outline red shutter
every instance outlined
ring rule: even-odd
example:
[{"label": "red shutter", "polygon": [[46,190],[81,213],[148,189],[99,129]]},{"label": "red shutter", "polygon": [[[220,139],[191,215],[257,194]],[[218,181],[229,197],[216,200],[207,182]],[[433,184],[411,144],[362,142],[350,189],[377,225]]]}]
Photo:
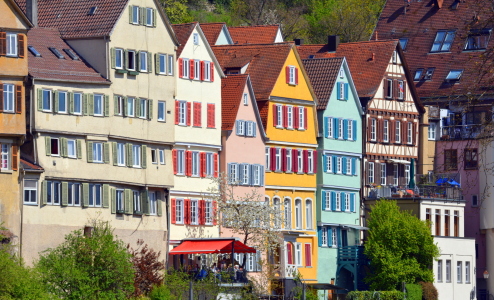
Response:
[{"label": "red shutter", "polygon": [[367,140],[370,141],[371,141],[372,137],[372,118],[367,118],[367,121],[368,123],[366,128],[367,132]]},{"label": "red shutter", "polygon": [[171,200],[171,223],[174,224],[176,223],[176,200],[177,199],[173,198]]},{"label": "red shutter", "polygon": [[202,116],[201,118],[202,112],[202,103],[198,102],[200,103],[197,103],[198,107],[197,118],[197,126],[201,127],[202,125]]},{"label": "red shutter", "polygon": [[308,129],[308,110],[305,106],[304,108],[300,108],[304,110],[304,129]]},{"label": "red shutter", "polygon": [[271,171],[276,171],[276,148],[272,147],[270,149],[270,167]]},{"label": "red shutter", "polygon": [[179,71],[178,69],[179,73],[179,78],[183,78],[183,59],[181,58],[178,59],[179,65],[179,69],[178,67]]},{"label": "red shutter", "polygon": [[3,112],[3,84],[0,84],[0,112]]},{"label": "red shutter", "polygon": [[193,102],[193,108],[192,106],[193,114],[193,123],[192,121],[193,126],[197,126],[197,103],[195,102]]},{"label": "red shutter", "polygon": [[309,244],[305,244],[305,266],[308,267],[312,266],[311,261],[311,245]]},{"label": "red shutter", "polygon": [[184,202],[184,224],[190,224],[190,199],[185,199]]},{"label": "red shutter", "polygon": [[190,77],[188,78],[193,79],[195,78],[195,64],[193,59],[190,59],[189,62],[190,66],[189,64],[190,70]]},{"label": "red shutter", "polygon": [[211,104],[212,110],[211,116],[212,122],[212,126],[210,127],[215,128],[215,104]]},{"label": "red shutter", "polygon": [[415,122],[411,123],[413,124],[412,129],[412,144],[415,145],[416,145],[417,137],[417,123]]},{"label": "red shutter", "polygon": [[214,177],[217,178],[218,176],[218,154],[216,153],[213,154],[214,162]]},{"label": "red shutter", "polygon": [[186,124],[188,126],[190,126],[191,122],[191,102],[187,102],[187,107]]},{"label": "red shutter", "polygon": [[211,71],[210,74],[211,82],[214,82],[214,64],[212,61],[210,64]]},{"label": "red shutter", "polygon": [[289,84],[290,82],[290,67],[288,66],[286,66],[286,83]]},{"label": "red shutter", "polygon": [[287,262],[289,265],[293,265],[293,252],[292,245],[291,243],[287,243],[286,247],[287,249]]},{"label": "red shutter", "polygon": [[201,225],[205,225],[205,200],[200,200],[198,201],[199,205],[199,209],[198,211],[199,213],[199,224]]},{"label": "red shutter", "polygon": [[204,79],[205,69],[205,65],[204,61],[200,61],[200,80],[203,81]]},{"label": "red shutter", "polygon": [[275,104],[272,105],[273,109],[273,126],[276,127],[278,122],[277,107],[277,105]]},{"label": "red shutter", "polygon": [[389,120],[388,124],[389,140],[390,143],[394,143],[395,141],[395,120]]},{"label": "red shutter", "polygon": [[18,170],[18,147],[17,145],[13,145],[11,148],[12,156],[12,166],[11,166],[14,171]]},{"label": "red shutter", "polygon": [[293,109],[294,121],[294,127],[295,129],[299,129],[299,109],[298,107],[294,107]]},{"label": "red shutter", "polygon": [[292,149],[292,164],[293,172],[296,173],[298,172],[298,150],[296,149]]},{"label": "red shutter", "polygon": [[298,79],[299,75],[298,77],[299,69],[297,68],[295,68],[295,84],[298,85]]},{"label": "red shutter", "polygon": [[20,85],[16,85],[16,113],[22,113],[22,86]]},{"label": "red shutter", "polygon": [[317,151],[313,151],[313,173],[316,174],[317,174],[317,170],[318,164],[317,165],[318,159],[318,153]]},{"label": "red shutter", "polygon": [[200,176],[202,177],[206,177],[206,153],[204,152],[200,152]]},{"label": "red shutter", "polygon": [[403,144],[407,144],[407,121],[402,121],[401,128],[402,133],[401,142]]},{"label": "red shutter", "polygon": [[308,150],[303,150],[303,171],[304,173],[308,173]]},{"label": "red shutter", "polygon": [[172,151],[173,166],[173,170],[175,175],[177,174],[177,151],[178,150],[174,149]]},{"label": "red shutter", "polygon": [[191,176],[192,166],[192,152],[190,151],[185,151],[185,160],[186,166],[185,175],[187,176]]},{"label": "red shutter", "polygon": [[6,32],[0,32],[0,56],[5,56],[6,54]]},{"label": "red shutter", "polygon": [[213,201],[213,225],[217,225],[217,218],[218,220],[217,213],[217,202],[215,201]]},{"label": "red shutter", "polygon": [[287,150],[286,148],[282,148],[281,150],[282,158],[282,171],[285,172],[286,172],[287,168],[286,160]]},{"label": "red shutter", "polygon": [[179,124],[180,107],[179,101],[177,99],[175,102],[175,123],[176,125]]},{"label": "red shutter", "polygon": [[283,120],[283,127],[286,128],[288,127],[287,116],[288,116],[287,107],[288,106],[284,105],[282,107],[283,118],[282,122]]},{"label": "red shutter", "polygon": [[24,48],[26,47],[24,46],[25,42],[24,36],[23,34],[19,34],[17,35],[18,41],[18,55],[20,58],[24,58],[25,54]]}]

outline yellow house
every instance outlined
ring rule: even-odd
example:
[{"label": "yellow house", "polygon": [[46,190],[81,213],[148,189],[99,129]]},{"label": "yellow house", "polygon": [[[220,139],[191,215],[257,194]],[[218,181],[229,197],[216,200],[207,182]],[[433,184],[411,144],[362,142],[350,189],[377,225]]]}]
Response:
[{"label": "yellow house", "polygon": [[317,126],[315,106],[316,100],[296,49],[292,43],[280,43],[269,45],[235,45],[213,46],[215,53],[226,75],[244,73],[250,75],[265,130],[269,139],[266,143],[265,162],[265,187],[266,199],[283,211],[284,220],[282,232],[284,243],[278,256],[271,258],[273,263],[280,263],[279,278],[286,282],[300,276],[301,280],[308,283],[317,282],[317,241],[315,215],[315,203],[317,163]]}]

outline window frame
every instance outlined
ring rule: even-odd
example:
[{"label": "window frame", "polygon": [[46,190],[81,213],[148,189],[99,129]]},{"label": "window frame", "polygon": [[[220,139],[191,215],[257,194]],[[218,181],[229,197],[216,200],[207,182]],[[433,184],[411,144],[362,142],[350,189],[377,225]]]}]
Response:
[{"label": "window frame", "polygon": [[434,122],[429,122],[428,131],[428,140],[436,140],[436,123]]},{"label": "window frame", "polygon": [[147,119],[148,99],[140,98],[138,99],[140,103],[139,107],[140,109],[139,114],[139,118],[143,119]]},{"label": "window frame", "polygon": [[[458,170],[458,158],[457,149],[445,149],[444,152],[444,170],[447,171],[453,171]],[[454,158],[454,162],[453,160]]]},{"label": "window frame", "polygon": [[289,68],[289,73],[288,84],[291,85],[296,85],[296,67],[294,66],[288,66]]},{"label": "window frame", "polygon": [[88,207],[102,207],[102,193],[103,195],[102,189],[102,185],[100,184],[89,184],[89,192]]},{"label": "window frame", "polygon": [[464,151],[464,169],[467,170],[473,170],[478,169],[478,149],[476,148],[465,148]]},{"label": "window frame", "polygon": [[375,167],[374,162],[368,162],[368,168],[367,172],[368,182],[371,183],[375,183]]},{"label": "window frame", "polygon": [[[24,179],[23,182],[23,204],[28,205],[37,205],[38,203],[38,180],[32,179]],[[34,188],[26,186],[26,182],[34,182],[35,186]],[[32,191],[34,191],[34,201],[32,201],[33,195],[32,196]],[[26,192],[28,192],[28,197],[26,197]],[[26,198],[29,198],[27,202]]]},{"label": "window frame", "polygon": [[295,227],[298,231],[299,230],[303,229],[302,205],[302,201],[300,198],[296,198],[295,201]]},{"label": "window frame", "polygon": [[445,273],[446,277],[445,280],[447,283],[451,283],[451,260],[446,260],[446,264],[445,262],[446,268],[446,275]]},{"label": "window frame", "polygon": [[442,262],[443,262],[442,260],[438,260],[437,263],[437,282],[443,282],[443,269]]},{"label": "window frame", "polygon": [[[53,110],[53,91],[48,89],[42,89],[42,110],[45,112],[52,112]],[[48,104],[49,106],[50,107],[46,108],[45,104]],[[49,96],[47,100],[45,97],[47,95]]]},{"label": "window frame", "polygon": [[132,6],[132,24],[137,25],[139,25],[140,14],[140,10],[139,6]]},{"label": "window frame", "polygon": [[190,202],[190,225],[199,225],[199,215],[198,217],[199,211],[199,207],[198,209],[199,201],[196,199],[191,199]]},{"label": "window frame", "polygon": [[375,118],[371,118],[371,127],[370,125],[371,132],[371,136],[370,140],[374,142],[377,141],[377,119]]},{"label": "window frame", "polygon": [[413,122],[407,122],[407,143],[408,145],[412,145],[413,143],[413,137],[414,133],[413,128]]},{"label": "window frame", "polygon": [[[77,140],[73,139],[67,139],[67,157],[72,158],[77,158]],[[73,154],[70,154],[70,149],[71,149],[70,145],[72,144],[73,146]]]},{"label": "window frame", "polygon": [[124,213],[125,209],[125,190],[123,189],[116,189],[115,192],[115,206],[116,212],[117,214],[121,214]]},{"label": "window frame", "polygon": [[192,151],[191,156],[191,176],[194,177],[199,177],[200,175],[200,155],[198,151]]},{"label": "window frame", "polygon": [[166,164],[165,154],[165,150],[163,149],[158,149],[158,156],[159,164],[164,165]]},{"label": "window frame", "polygon": [[170,54],[167,54],[168,61],[167,66],[168,67],[167,70],[168,75],[173,76],[174,72],[174,55]]},{"label": "window frame", "polygon": [[3,86],[3,112],[14,113],[15,113],[15,85],[13,84],[4,83]]},{"label": "window frame", "polygon": [[388,143],[389,141],[389,120],[385,119],[383,121],[383,142]]},{"label": "window frame", "polygon": [[[146,51],[139,51],[139,72],[143,72],[145,73],[149,72],[148,67],[148,52]],[[143,60],[145,61],[143,64]]]},{"label": "window frame", "polygon": [[6,45],[6,51],[5,53],[7,57],[18,57],[19,50],[18,47],[18,34],[16,33],[7,32],[6,35],[6,41],[5,39]]},{"label": "window frame", "polygon": [[[432,45],[430,51],[430,53],[438,53],[451,52],[451,48],[453,44],[455,36],[456,36],[456,31],[454,30],[438,30],[435,37]],[[439,40],[440,34],[444,34],[443,38]],[[443,49],[445,45],[449,45],[450,46],[443,50]],[[451,36],[452,36],[450,41],[446,40]],[[435,47],[437,47],[436,51]]]},{"label": "window frame", "polygon": [[305,128],[305,107],[301,106],[298,107],[299,121],[299,125],[298,130],[305,130],[308,128]]},{"label": "window frame", "polygon": [[125,143],[117,143],[117,166],[126,166],[126,148]]},{"label": "window frame", "polygon": [[[93,104],[93,115],[96,116],[104,116],[104,104],[105,98],[103,94],[94,94]],[[97,109],[99,108],[99,110],[97,113]],[[96,100],[99,99],[98,101]]]},{"label": "window frame", "polygon": [[127,54],[126,65],[126,70],[131,71],[137,71],[137,66],[136,62],[137,52],[134,50],[126,50]]},{"label": "window frame", "polygon": [[104,157],[103,150],[103,143],[101,142],[93,142],[92,145],[93,160],[91,161],[94,163],[102,163],[104,162],[103,155]]},{"label": "window frame", "polygon": [[[53,156],[59,157],[61,156],[60,145],[60,138],[56,137],[50,137],[50,155]],[[56,153],[53,152],[54,146],[54,141],[56,144]]]},{"label": "window frame", "polygon": [[154,21],[154,13],[153,8],[145,8],[146,12],[145,22],[145,26],[149,27],[153,27]]},{"label": "window frame", "polygon": [[[115,69],[119,69],[121,70],[125,68],[124,63],[125,63],[125,59],[124,54],[125,56],[125,50],[121,48],[115,48]],[[120,63],[119,61],[120,59]]]},{"label": "window frame", "polygon": [[401,121],[396,119],[395,120],[395,143],[401,143]]},{"label": "window frame", "polygon": [[[157,120],[160,122],[166,122],[166,101],[158,101],[158,106],[157,111],[158,109]],[[160,115],[161,113],[161,117]]]},{"label": "window frame", "polygon": [[190,69],[190,62],[188,58],[182,58],[182,78],[185,79],[190,79],[189,73]]},{"label": "window frame", "polygon": [[176,198],[175,201],[175,224],[184,224],[184,202],[185,202],[183,198]]},{"label": "window frame", "polygon": [[306,213],[305,220],[305,228],[308,229],[312,229],[313,217],[312,200],[310,199],[306,199],[305,202],[305,215]]},{"label": "window frame", "polygon": [[132,167],[137,168],[141,168],[142,164],[142,149],[141,145],[132,145]]},{"label": "window frame", "polygon": [[200,80],[201,76],[201,69],[200,65],[201,61],[197,59],[195,59],[194,62],[194,76],[193,80]]},{"label": "window frame", "polygon": [[289,105],[287,105],[286,108],[286,113],[287,121],[286,119],[287,128],[290,129],[294,129],[294,123],[293,110],[293,106]]},{"label": "window frame", "polygon": [[462,261],[457,261],[457,269],[456,267],[457,273],[457,278],[456,283],[463,283],[463,265]]},{"label": "window frame", "polygon": [[178,125],[185,126],[187,126],[187,101],[181,100],[178,101],[179,107],[179,112]]}]

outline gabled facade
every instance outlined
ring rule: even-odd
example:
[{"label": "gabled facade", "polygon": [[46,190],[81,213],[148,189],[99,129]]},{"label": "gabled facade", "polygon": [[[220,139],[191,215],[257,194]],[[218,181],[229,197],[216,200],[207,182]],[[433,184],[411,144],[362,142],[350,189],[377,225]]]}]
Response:
[{"label": "gabled facade", "polygon": [[357,92],[347,63],[345,58],[318,58],[302,60],[318,99],[318,119],[320,133],[318,140],[318,161],[316,214],[318,234],[318,264],[326,267],[318,269],[318,281],[324,283],[330,283],[332,278],[336,279],[334,284],[349,290],[355,290],[362,285],[362,255],[358,256],[362,251],[360,236],[360,196],[362,148],[362,118],[363,112]]},{"label": "gabled facade", "polygon": [[[172,25],[180,42],[180,46],[177,50],[177,89],[175,105],[175,145],[172,154],[175,186],[170,190],[171,208],[171,233],[170,238],[172,246],[179,241],[186,238],[205,238],[218,237],[219,231],[215,220],[216,206],[209,196],[208,190],[213,186],[213,178],[217,178],[219,174],[219,153],[222,149],[221,142],[221,80],[224,75],[198,23]],[[179,262],[177,256],[173,263],[177,268],[180,263],[197,263],[211,265],[212,262]]]},{"label": "gabled facade", "polygon": [[264,128],[269,139],[266,143],[265,154],[265,181],[266,199],[283,211],[284,221],[282,232],[284,240],[284,245],[278,254],[269,258],[271,263],[280,265],[278,276],[287,295],[295,277],[299,274],[304,282],[317,282],[317,248],[316,225],[314,216],[316,191],[317,155],[317,143],[316,136],[318,131],[315,107],[317,101],[295,47],[288,43],[267,45],[237,45],[212,47],[221,65],[226,74],[247,74],[251,77]]},{"label": "gabled facade", "polygon": [[0,224],[10,230],[11,242],[18,244],[21,233],[21,219],[20,215],[22,194],[19,184],[22,177],[19,170],[20,158],[20,147],[24,141],[26,130],[25,84],[28,73],[27,50],[27,31],[32,25],[14,1],[2,0],[0,4],[2,15],[0,22],[0,125],[0,188],[2,192],[0,198]]},{"label": "gabled facade", "polygon": [[246,26],[228,27],[228,29],[234,44],[265,44],[280,43],[284,42],[283,35],[282,36],[280,25],[254,25],[252,26]]},{"label": "gabled facade", "polygon": [[202,30],[208,41],[211,46],[216,45],[229,45],[234,44],[227,27],[225,23],[201,23],[200,25]]}]

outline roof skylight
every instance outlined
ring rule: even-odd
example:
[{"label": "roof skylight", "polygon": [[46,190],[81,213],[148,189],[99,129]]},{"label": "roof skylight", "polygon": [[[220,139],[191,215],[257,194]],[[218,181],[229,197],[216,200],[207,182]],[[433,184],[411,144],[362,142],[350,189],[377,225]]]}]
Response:
[{"label": "roof skylight", "polygon": [[93,6],[95,7],[91,7],[89,11],[88,15],[94,15],[96,10],[97,10],[97,6]]},{"label": "roof skylight", "polygon": [[399,41],[401,46],[403,50],[406,50],[406,47],[408,42],[408,38],[400,38]]},{"label": "roof skylight", "polygon": [[63,49],[65,53],[67,53],[68,56],[74,60],[79,60],[79,57],[70,49]]},{"label": "roof skylight", "polygon": [[28,50],[36,57],[41,57],[41,54],[32,46],[28,46]]},{"label": "roof skylight", "polygon": [[64,59],[65,58],[57,49],[53,47],[49,47],[49,49],[52,53],[60,59]]},{"label": "roof skylight", "polygon": [[450,71],[446,77],[446,80],[451,81],[456,81],[460,80],[461,76],[463,72],[463,70],[450,70]]}]

